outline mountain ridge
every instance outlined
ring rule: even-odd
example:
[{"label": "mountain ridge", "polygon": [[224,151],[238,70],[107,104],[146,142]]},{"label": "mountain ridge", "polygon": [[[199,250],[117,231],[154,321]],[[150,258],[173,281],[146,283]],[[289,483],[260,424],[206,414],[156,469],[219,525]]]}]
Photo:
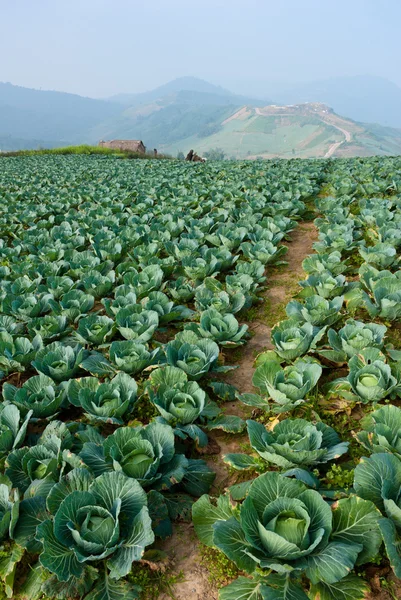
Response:
[{"label": "mountain ridge", "polygon": [[[211,144],[227,146],[227,151],[239,158],[258,156],[287,156],[289,151],[301,156],[310,156],[310,142],[315,152],[326,153],[333,147],[333,156],[343,152],[351,142],[345,139],[339,128],[322,121],[322,110],[333,111],[319,102],[298,103],[295,113],[285,119],[274,117],[274,106],[271,100],[261,100],[232,93],[224,88],[194,77],[177,78],[150,91],[139,94],[120,94],[107,99],[93,99],[63,92],[37,90],[0,82],[0,150],[20,149],[24,145],[35,148],[39,144],[49,146],[88,143],[97,144],[100,139],[122,138],[129,139],[142,139],[148,147],[170,152],[184,151],[189,143],[199,151],[209,150]],[[352,120],[345,118],[351,128],[357,127],[349,151],[358,152],[401,153],[400,131],[373,124],[363,124],[361,119]],[[320,122],[313,113],[313,106],[319,107]],[[238,119],[235,115],[241,111],[247,118]],[[284,138],[294,145],[286,148]],[[291,112],[290,102],[284,108]]]},{"label": "mountain ridge", "polygon": [[172,93],[184,90],[190,90],[195,92],[210,93],[226,96],[235,96],[236,94],[220,86],[217,86],[197,77],[189,76],[183,76],[170,81],[155,88],[144,92],[134,93],[120,93],[107,98],[105,100],[126,104],[127,102],[131,105],[136,105],[138,101],[152,99],[165,96]]},{"label": "mountain ridge", "polygon": [[82,135],[82,131],[105,119],[117,114],[121,109],[120,105],[111,102],[89,98],[63,92],[37,90],[0,82],[0,136],[22,139],[35,139],[53,143],[70,143],[79,142]]}]

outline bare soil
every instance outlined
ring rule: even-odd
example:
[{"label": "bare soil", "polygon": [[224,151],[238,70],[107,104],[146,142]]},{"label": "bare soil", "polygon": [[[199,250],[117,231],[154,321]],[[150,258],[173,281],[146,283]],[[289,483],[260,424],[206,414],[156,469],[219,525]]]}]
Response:
[{"label": "bare soil", "polygon": [[255,319],[247,323],[252,337],[243,349],[239,364],[239,368],[232,372],[226,377],[226,381],[234,385],[243,393],[252,391],[253,366],[256,355],[265,350],[273,348],[270,339],[271,328],[277,322],[285,317],[284,308],[287,303],[292,297],[297,288],[298,281],[303,278],[302,262],[306,256],[312,253],[312,244],[317,238],[317,232],[312,222],[301,223],[291,234],[291,240],[288,244],[288,251],[284,258],[289,264],[278,269],[267,269],[266,274],[267,279],[266,283],[267,289],[262,295],[262,300]]},{"label": "bare soil", "polygon": [[[175,585],[174,590],[175,600],[217,600],[218,596],[218,590],[214,589],[208,580],[208,572],[206,568],[201,565],[201,557],[199,551],[199,544],[192,523],[177,524],[174,528],[174,534],[166,542],[162,547],[172,558],[175,572],[182,572],[185,576],[185,580]],[[170,600],[170,597],[167,593],[162,593],[159,600]]]},{"label": "bare soil", "polygon": [[[366,600],[401,600],[401,581],[395,577],[391,571],[378,568],[377,567],[377,572],[371,576],[367,572],[371,586],[371,590],[366,597]],[[385,585],[389,588],[385,590],[381,585]],[[383,580],[385,577],[385,583]],[[388,572],[381,572],[386,571]]]},{"label": "bare soil", "polygon": [[247,107],[243,107],[222,122],[222,125],[224,125],[231,121],[236,119],[240,119],[240,120],[245,118],[249,115],[251,114],[251,109],[250,111]]}]

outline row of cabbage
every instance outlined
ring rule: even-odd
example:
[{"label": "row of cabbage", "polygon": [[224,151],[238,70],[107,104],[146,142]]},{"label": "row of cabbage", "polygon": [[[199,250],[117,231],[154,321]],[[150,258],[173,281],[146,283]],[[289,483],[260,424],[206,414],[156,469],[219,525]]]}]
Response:
[{"label": "row of cabbage", "polygon": [[[147,555],[155,540],[172,534],[172,521],[189,517],[192,501],[208,492],[216,475],[197,454],[195,449],[208,443],[207,431],[216,428],[236,433],[246,426],[238,417],[224,414],[210,397],[233,395],[233,389],[213,379],[236,365],[224,365],[222,350],[246,343],[247,328],[237,320],[256,300],[265,279],[265,265],[276,264],[286,249],[281,243],[305,211],[304,199],[318,192],[324,163],[231,164],[224,172],[219,166],[145,161],[132,162],[90,157],[44,157],[3,159],[0,180],[1,209],[0,218],[0,363],[3,401],[0,405],[0,454],[2,469],[0,488],[1,537],[4,543],[0,571],[7,597],[85,598],[89,600],[139,597],[140,591],[128,580],[133,563]],[[141,425],[140,405],[151,406],[152,422]]]},{"label": "row of cabbage", "polygon": [[[315,252],[302,262],[307,278],[300,282],[301,292],[286,306],[287,318],[272,329],[271,340],[274,350],[258,355],[253,381],[260,394],[241,394],[240,400],[255,408],[261,419],[246,421],[252,454],[228,454],[223,458],[232,468],[255,475],[231,487],[216,503],[206,494],[193,507],[195,530],[202,542],[219,549],[250,577],[242,576],[219,592],[221,600],[250,599],[274,600],[285,599],[355,600],[365,597],[368,585],[359,575],[367,563],[378,562],[383,545],[396,577],[401,577],[401,409],[396,405],[401,395],[401,352],[388,340],[393,338],[401,312],[401,279],[400,260],[401,232],[400,160],[335,161],[328,173],[324,192],[316,200],[318,239],[313,245]],[[319,418],[331,402],[349,410],[359,403],[366,414],[354,436],[363,448],[356,456],[367,453],[355,468],[353,487],[347,490],[331,490],[326,478],[329,461],[344,460],[349,449],[349,441],[342,440],[336,431]],[[266,427],[263,415],[272,416],[273,423]]]}]

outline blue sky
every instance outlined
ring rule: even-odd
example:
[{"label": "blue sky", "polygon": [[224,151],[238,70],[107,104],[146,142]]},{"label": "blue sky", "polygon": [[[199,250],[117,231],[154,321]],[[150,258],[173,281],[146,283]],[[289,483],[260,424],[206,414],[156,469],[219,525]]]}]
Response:
[{"label": "blue sky", "polygon": [[30,87],[66,91],[97,97],[109,96],[115,93],[145,91],[182,75],[193,75],[242,93],[268,95],[273,84],[279,82],[295,83],[346,75],[380,75],[401,86],[401,0],[136,0],[0,0],[0,80]]}]

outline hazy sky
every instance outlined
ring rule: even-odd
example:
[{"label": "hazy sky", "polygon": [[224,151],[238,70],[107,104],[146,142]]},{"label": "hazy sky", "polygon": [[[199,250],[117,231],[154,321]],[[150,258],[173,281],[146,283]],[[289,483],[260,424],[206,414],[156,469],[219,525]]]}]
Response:
[{"label": "hazy sky", "polygon": [[0,0],[0,80],[30,87],[67,91],[95,97],[107,96],[115,93],[145,91],[182,75],[193,75],[227,87],[237,92],[269,95],[269,82],[279,81],[290,82],[309,81],[339,75],[381,75],[401,86],[401,0],[113,0]]}]

